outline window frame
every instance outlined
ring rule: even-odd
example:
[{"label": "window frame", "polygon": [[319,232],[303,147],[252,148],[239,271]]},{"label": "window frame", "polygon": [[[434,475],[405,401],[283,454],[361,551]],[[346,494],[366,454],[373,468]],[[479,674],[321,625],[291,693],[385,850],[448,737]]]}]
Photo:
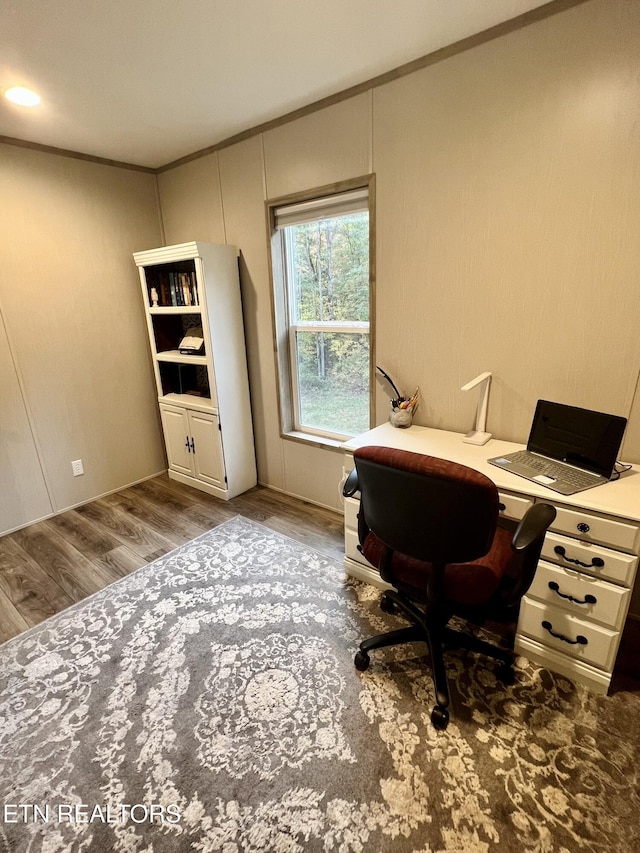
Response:
[{"label": "window frame", "polygon": [[[317,332],[358,334],[368,326],[369,348],[369,429],[374,422],[375,345],[374,287],[375,253],[374,237],[375,229],[375,175],[362,177],[267,201],[266,208],[269,239],[272,309],[280,431],[281,437],[336,448],[353,435],[309,427],[300,423],[298,401],[297,336],[299,332]],[[282,228],[276,228],[276,212],[284,207],[329,198],[354,190],[363,190],[367,192],[369,223],[369,321],[296,321],[293,315],[287,272],[287,245]]]}]

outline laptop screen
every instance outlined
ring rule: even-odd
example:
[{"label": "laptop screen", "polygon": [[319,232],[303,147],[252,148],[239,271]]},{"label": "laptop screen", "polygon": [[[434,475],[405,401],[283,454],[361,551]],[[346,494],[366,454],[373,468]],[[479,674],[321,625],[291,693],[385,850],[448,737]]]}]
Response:
[{"label": "laptop screen", "polygon": [[547,401],[538,400],[527,448],[529,450],[576,466],[601,475],[607,478],[611,477],[627,422],[626,418]]}]

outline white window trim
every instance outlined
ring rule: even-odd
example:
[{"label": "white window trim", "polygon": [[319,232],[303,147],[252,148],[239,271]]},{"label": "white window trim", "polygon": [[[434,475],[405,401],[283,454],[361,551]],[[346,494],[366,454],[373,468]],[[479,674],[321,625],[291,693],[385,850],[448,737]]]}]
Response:
[{"label": "white window trim", "polygon": [[370,323],[363,321],[328,321],[324,322],[320,321],[298,321],[289,323],[289,328],[297,331],[306,332],[315,332],[338,333],[346,332],[355,333],[367,333],[370,328]]},{"label": "white window trim", "polygon": [[352,191],[331,193],[324,196],[291,204],[274,206],[274,226],[278,231],[291,225],[315,221],[323,215],[327,218],[349,213],[369,211],[369,197],[368,188],[360,188]]}]

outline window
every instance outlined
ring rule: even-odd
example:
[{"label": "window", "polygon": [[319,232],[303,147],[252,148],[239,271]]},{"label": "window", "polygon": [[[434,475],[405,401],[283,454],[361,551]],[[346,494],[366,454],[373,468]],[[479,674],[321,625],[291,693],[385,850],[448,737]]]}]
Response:
[{"label": "window", "polygon": [[340,439],[366,431],[370,426],[370,348],[369,325],[370,285],[368,189],[364,188],[294,203],[272,206],[274,284],[283,431]]}]

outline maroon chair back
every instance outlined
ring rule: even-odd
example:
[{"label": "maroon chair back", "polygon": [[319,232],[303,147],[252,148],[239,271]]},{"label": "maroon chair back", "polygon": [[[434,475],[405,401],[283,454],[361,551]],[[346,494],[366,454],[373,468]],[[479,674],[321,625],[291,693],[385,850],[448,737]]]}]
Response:
[{"label": "maroon chair back", "polygon": [[486,554],[492,546],[499,515],[499,499],[495,484],[484,475],[461,464],[406,451],[373,446],[357,449],[354,455],[361,495],[361,510],[367,527],[390,549],[418,560],[436,564],[469,562]]}]

